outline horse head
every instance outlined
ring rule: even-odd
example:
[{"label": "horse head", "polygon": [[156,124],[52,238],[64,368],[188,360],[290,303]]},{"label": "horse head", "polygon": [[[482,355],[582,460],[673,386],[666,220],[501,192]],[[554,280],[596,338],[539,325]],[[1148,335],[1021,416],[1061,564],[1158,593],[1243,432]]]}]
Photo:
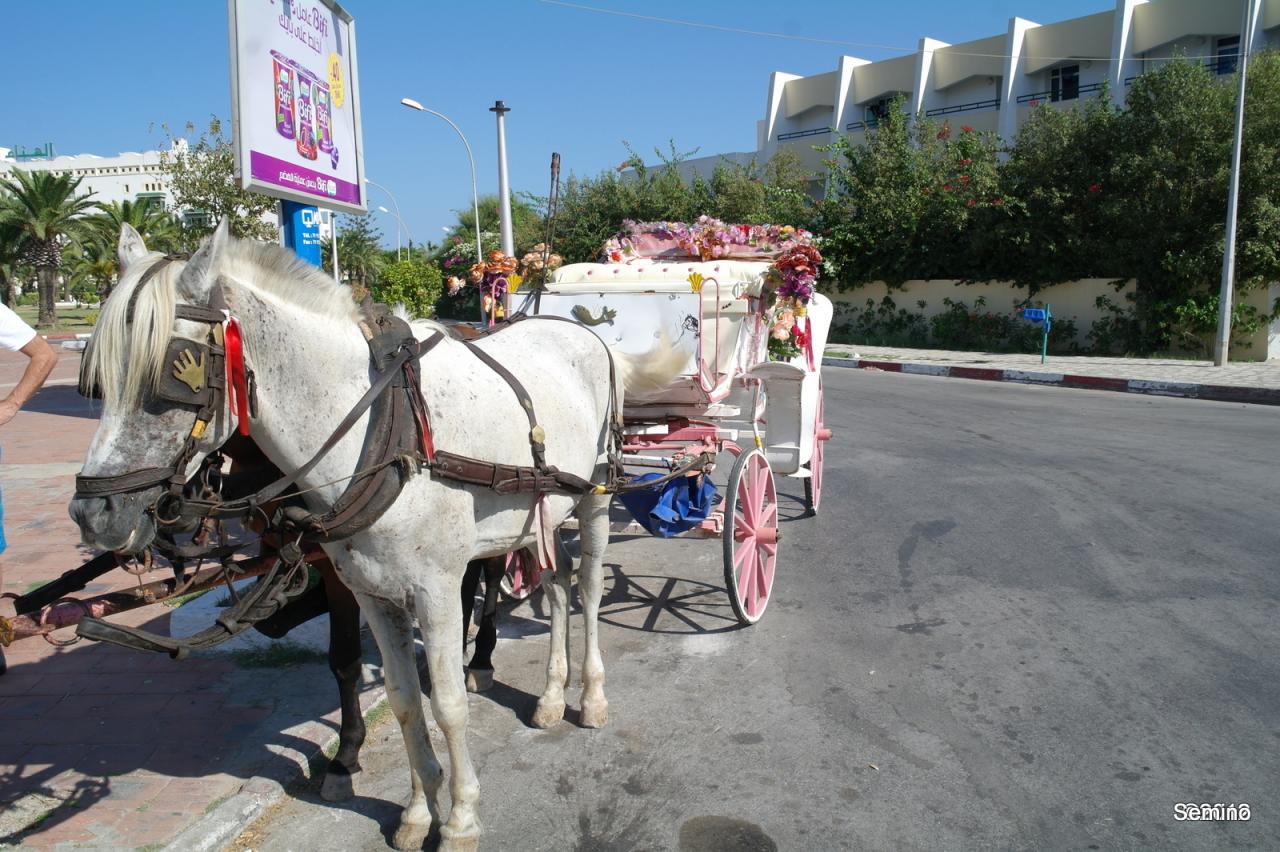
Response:
[{"label": "horse head", "polygon": [[81,392],[102,399],[102,412],[69,508],[87,546],[125,553],[141,552],[154,540],[158,525],[177,521],[174,502],[180,498],[183,483],[194,474],[203,460],[231,436],[238,420],[230,411],[222,373],[224,329],[215,286],[218,260],[231,241],[226,220],[188,261],[148,251],[140,235],[126,223],[119,239],[120,283],[106,301],[84,354],[81,370]]}]

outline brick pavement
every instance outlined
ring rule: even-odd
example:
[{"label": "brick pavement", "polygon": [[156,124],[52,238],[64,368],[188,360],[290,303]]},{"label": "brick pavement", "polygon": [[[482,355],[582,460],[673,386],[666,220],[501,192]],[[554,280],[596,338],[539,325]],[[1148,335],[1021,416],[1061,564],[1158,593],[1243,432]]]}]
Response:
[{"label": "brick pavement", "polygon": [[[205,654],[184,661],[87,642],[58,649],[37,638],[16,643],[6,651],[10,671],[0,678],[0,842],[32,849],[152,847],[164,843],[254,776],[294,777],[337,726],[337,691],[325,664],[311,657],[286,669],[244,668],[233,654]],[[0,474],[9,547],[0,560],[4,589],[19,594],[64,572],[88,556],[65,509],[73,491],[73,481],[96,424],[94,412],[75,390],[80,353],[64,351],[49,384],[0,434],[3,452]],[[167,634],[170,609],[154,605],[112,619]],[[0,396],[15,384],[26,362],[20,355],[0,352]],[[116,571],[82,594],[101,593],[137,581]],[[366,697],[376,688],[377,670],[367,668]]]}]

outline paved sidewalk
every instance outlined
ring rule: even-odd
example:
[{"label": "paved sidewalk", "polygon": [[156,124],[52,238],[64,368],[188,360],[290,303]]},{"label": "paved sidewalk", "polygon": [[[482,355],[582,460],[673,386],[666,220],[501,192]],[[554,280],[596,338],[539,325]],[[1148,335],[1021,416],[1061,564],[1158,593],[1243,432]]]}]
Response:
[{"label": "paved sidewalk", "polygon": [[898,372],[983,380],[1006,381],[1186,397],[1224,401],[1280,405],[1280,361],[1234,363],[1217,368],[1210,361],[1074,356],[1049,356],[1042,366],[1039,355],[943,351],[831,344],[827,347],[823,364]]},{"label": "paved sidewalk", "polygon": [[[209,826],[220,806],[272,787],[265,779],[289,781],[337,734],[337,691],[323,654],[310,645],[273,643],[255,652],[227,645],[184,661],[87,642],[59,649],[37,638],[18,641],[5,650],[10,671],[0,678],[0,847],[121,849],[158,848],[192,825]],[[3,454],[0,475],[9,548],[0,559],[4,591],[20,594],[79,564],[88,556],[66,511],[74,480],[96,425],[96,411],[75,392],[80,353],[64,349],[50,382],[13,421],[0,429]],[[155,605],[112,619],[164,633],[187,612]],[[0,397],[14,385],[26,362],[23,356],[0,352]],[[117,570],[80,594],[100,594],[138,581]],[[363,702],[367,705],[381,696],[380,669],[366,665]],[[192,633],[196,626],[182,622],[176,632]],[[9,601],[2,601],[0,614],[13,614]],[[367,657],[377,659],[370,641]]]}]

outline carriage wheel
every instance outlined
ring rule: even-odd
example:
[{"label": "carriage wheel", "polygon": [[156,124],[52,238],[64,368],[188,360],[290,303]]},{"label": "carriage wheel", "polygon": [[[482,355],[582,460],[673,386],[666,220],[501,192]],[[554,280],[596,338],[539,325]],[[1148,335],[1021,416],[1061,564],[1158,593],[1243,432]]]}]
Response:
[{"label": "carriage wheel", "polygon": [[530,549],[522,549],[506,555],[506,570],[500,581],[499,588],[501,594],[507,600],[517,602],[523,601],[531,597],[538,588],[541,569]]},{"label": "carriage wheel", "polygon": [[738,456],[730,475],[725,499],[723,537],[725,578],[734,612],[742,624],[753,624],[761,618],[768,603],[773,583],[779,535],[776,492],[772,471],[762,449],[755,448]]},{"label": "carriage wheel", "polygon": [[826,427],[824,417],[824,394],[820,383],[819,387],[815,423],[815,433],[811,459],[806,466],[811,475],[804,479],[805,501],[808,515],[816,515],[820,506],[823,474],[825,444],[832,436],[832,431]]}]

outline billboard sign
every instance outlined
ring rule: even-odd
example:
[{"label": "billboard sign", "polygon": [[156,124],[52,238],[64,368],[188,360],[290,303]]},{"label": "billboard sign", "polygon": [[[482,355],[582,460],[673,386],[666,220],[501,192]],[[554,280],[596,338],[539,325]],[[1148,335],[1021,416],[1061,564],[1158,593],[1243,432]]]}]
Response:
[{"label": "billboard sign", "polygon": [[295,202],[350,212],[366,212],[354,19],[334,0],[228,0],[232,93],[233,130],[237,175],[242,187]]}]

